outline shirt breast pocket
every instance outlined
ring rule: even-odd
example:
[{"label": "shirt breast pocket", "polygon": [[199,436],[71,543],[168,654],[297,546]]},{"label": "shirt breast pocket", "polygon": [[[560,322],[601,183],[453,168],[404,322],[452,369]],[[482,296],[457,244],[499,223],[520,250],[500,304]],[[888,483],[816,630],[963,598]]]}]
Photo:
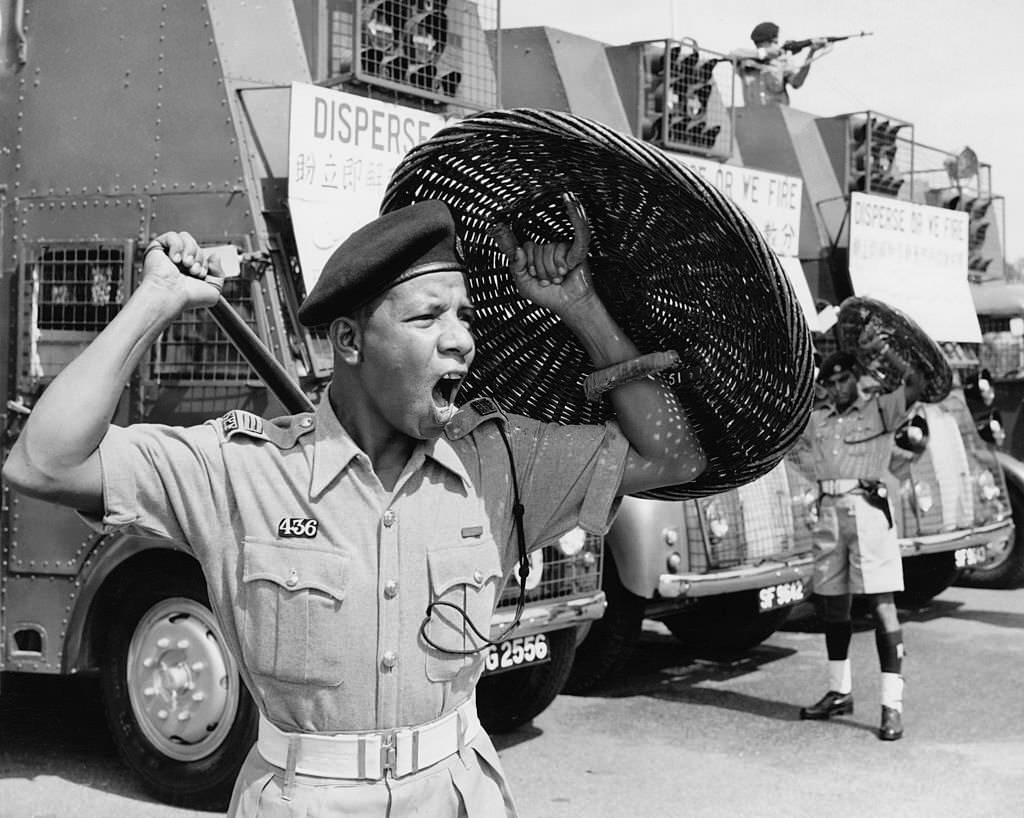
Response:
[{"label": "shirt breast pocket", "polygon": [[333,551],[307,549],[248,538],[243,541],[243,574],[239,603],[242,626],[241,640],[243,657],[250,671],[282,681],[332,687],[342,683],[344,634],[339,622],[348,578],[349,556]]},{"label": "shirt breast pocket", "polygon": [[423,630],[423,645],[426,655],[426,676],[433,681],[450,681],[467,665],[479,659],[486,644],[480,636],[489,638],[492,611],[502,583],[502,573],[499,555],[493,540],[484,540],[478,543],[433,550],[427,554],[432,603],[430,616]]}]

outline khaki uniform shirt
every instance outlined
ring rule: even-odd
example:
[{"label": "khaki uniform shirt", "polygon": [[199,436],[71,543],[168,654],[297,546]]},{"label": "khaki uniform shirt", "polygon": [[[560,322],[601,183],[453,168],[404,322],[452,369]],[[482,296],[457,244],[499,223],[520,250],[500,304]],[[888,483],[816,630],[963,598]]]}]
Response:
[{"label": "khaki uniform shirt", "polygon": [[743,85],[744,103],[748,106],[789,105],[790,101],[787,88],[788,81],[801,69],[787,53],[768,61],[762,62],[748,59],[740,62],[739,71]]},{"label": "khaki uniform shirt", "polygon": [[[509,456],[500,436],[496,411],[486,417],[466,408],[447,426],[445,437],[419,443],[390,493],[378,481],[369,461],[340,424],[325,397],[316,413],[266,421],[240,410],[191,429],[144,424],[110,429],[101,446],[107,525],[136,524],[187,544],[202,565],[212,604],[241,673],[261,712],[282,730],[316,733],[382,729],[421,724],[453,710],[470,696],[483,669],[483,653],[461,656],[431,648],[419,634],[428,602],[441,599],[461,606],[481,632],[487,635],[499,588],[518,560]],[[299,778],[286,796],[279,771],[252,750],[237,780],[230,815],[375,816],[416,814],[478,818],[516,814],[497,756],[486,734],[478,736],[464,752],[412,776],[372,782]],[[577,525],[594,534],[605,534],[629,445],[617,426],[561,426],[510,415],[506,425],[519,481],[528,548],[539,549]],[[436,645],[455,650],[477,649],[481,643],[450,608],[433,613],[425,632]]]},{"label": "khaki uniform shirt", "polygon": [[846,411],[840,412],[832,405],[814,410],[803,436],[804,453],[817,480],[840,479],[882,479],[888,470],[893,448],[894,431],[904,419],[906,411],[904,386],[884,395],[859,396]]}]

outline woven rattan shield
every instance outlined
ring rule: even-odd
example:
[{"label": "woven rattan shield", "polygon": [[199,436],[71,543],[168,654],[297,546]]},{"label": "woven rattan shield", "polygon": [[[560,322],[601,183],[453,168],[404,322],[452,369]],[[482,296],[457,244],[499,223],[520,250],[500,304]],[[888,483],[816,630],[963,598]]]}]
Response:
[{"label": "woven rattan shield", "polygon": [[836,330],[840,348],[854,353],[862,365],[874,375],[887,392],[899,387],[903,377],[885,358],[867,358],[861,348],[860,339],[865,330],[872,334],[880,334],[886,338],[894,352],[904,361],[918,371],[923,378],[920,395],[922,401],[932,403],[942,401],[952,389],[952,369],[938,344],[910,317],[892,305],[866,296],[854,296],[844,300],[840,306]]},{"label": "woven rattan shield", "polygon": [[793,291],[774,253],[746,216],[712,186],[667,153],[592,121],[560,112],[516,109],[475,115],[445,129],[409,152],[392,176],[382,207],[383,213],[427,198],[445,201],[455,216],[467,266],[470,295],[476,307],[477,356],[460,396],[489,395],[506,411],[558,423],[601,423],[613,417],[609,402],[587,403],[580,384],[593,367],[577,340],[555,315],[521,298],[508,271],[507,262],[487,229],[498,220],[506,220],[520,241],[570,241],[572,231],[561,196],[566,191],[579,196],[593,231],[589,260],[596,288],[605,306],[643,352],[675,349],[683,365],[663,376],[682,401],[708,456],[707,470],[694,482],[647,493],[648,498],[677,499],[709,495],[747,483],[775,467],[805,426],[811,406],[813,370],[810,334]]}]

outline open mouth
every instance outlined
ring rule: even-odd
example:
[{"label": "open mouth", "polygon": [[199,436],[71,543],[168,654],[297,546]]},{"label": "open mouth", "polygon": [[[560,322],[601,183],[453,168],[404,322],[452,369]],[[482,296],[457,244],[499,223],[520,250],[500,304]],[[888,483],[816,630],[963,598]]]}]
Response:
[{"label": "open mouth", "polygon": [[446,409],[454,407],[455,399],[463,380],[463,375],[458,373],[448,373],[440,378],[435,385],[432,391],[432,395],[435,405],[442,409]]}]

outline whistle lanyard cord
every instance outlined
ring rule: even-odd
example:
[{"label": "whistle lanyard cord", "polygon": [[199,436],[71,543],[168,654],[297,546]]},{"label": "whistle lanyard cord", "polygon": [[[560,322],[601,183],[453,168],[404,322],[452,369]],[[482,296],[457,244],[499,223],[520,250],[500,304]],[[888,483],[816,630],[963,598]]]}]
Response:
[{"label": "whistle lanyard cord", "polygon": [[[448,654],[465,656],[474,655],[492,646],[496,646],[519,626],[525,608],[526,578],[529,572],[529,568],[523,520],[525,509],[522,505],[518,479],[512,449],[503,424],[499,422],[498,429],[509,458],[513,495],[513,515],[518,547],[519,565],[518,573],[520,590],[513,622],[495,640],[485,636],[471,620],[464,608],[454,603],[445,601],[434,601],[427,605],[426,617],[420,627],[420,635],[424,642],[434,649]],[[439,607],[451,608],[461,616],[469,628],[484,645],[471,650],[454,650],[441,647],[432,641],[425,631],[434,610]]]}]

